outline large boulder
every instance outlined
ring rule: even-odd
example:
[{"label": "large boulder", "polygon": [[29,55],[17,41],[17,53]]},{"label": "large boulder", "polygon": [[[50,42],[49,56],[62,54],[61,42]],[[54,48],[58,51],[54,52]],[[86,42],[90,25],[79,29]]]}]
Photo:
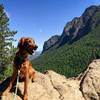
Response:
[{"label": "large boulder", "polygon": [[96,60],[92,62],[89,66],[86,72],[83,76],[83,77],[81,81],[80,87],[82,91],[83,95],[86,100],[100,100],[100,60]]},{"label": "large boulder", "polygon": [[[44,73],[37,72],[36,75],[36,77],[33,83],[31,82],[29,82],[28,91],[28,99],[31,100],[100,100],[100,60],[96,60],[92,62],[84,73],[82,73],[79,77],[73,78],[66,78],[66,77],[55,72],[51,70],[48,71]],[[19,82],[18,87],[18,92],[16,96],[16,100],[22,100],[23,94],[24,86],[23,82]],[[8,96],[1,96],[1,98],[0,100],[5,100],[10,99],[8,100],[13,100],[15,95],[14,96],[14,92],[13,91],[9,93]],[[0,91],[9,83],[6,82],[9,82],[9,79],[6,79],[0,86]],[[3,86],[4,83],[4,87]]]}]

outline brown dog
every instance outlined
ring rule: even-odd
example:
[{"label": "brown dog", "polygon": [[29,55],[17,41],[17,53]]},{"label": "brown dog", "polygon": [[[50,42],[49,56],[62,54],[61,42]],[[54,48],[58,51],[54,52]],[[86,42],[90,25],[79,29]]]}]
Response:
[{"label": "brown dog", "polygon": [[3,95],[7,95],[7,94],[10,90],[11,89],[14,82],[18,74],[18,70],[20,70],[20,75],[19,75],[22,80],[23,78],[24,84],[24,93],[23,100],[28,100],[28,95],[27,91],[28,85],[28,80],[31,79],[33,80],[35,75],[35,72],[33,68],[32,67],[31,63],[29,62],[28,55],[34,53],[34,52],[37,48],[37,47],[33,39],[32,38],[28,38],[22,37],[24,38],[21,38],[19,42],[18,47],[19,50],[18,50],[14,59],[13,74],[11,78],[10,82],[7,88],[3,93]]}]

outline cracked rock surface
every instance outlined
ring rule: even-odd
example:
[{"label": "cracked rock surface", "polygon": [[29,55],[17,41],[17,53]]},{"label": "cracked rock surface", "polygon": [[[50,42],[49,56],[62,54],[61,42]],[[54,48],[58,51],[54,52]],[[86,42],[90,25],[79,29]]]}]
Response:
[{"label": "cracked rock surface", "polygon": [[[28,99],[31,100],[100,100],[100,60],[98,59],[99,60],[94,60],[88,67],[86,71],[83,73],[82,74],[80,78],[79,77],[73,78],[66,78],[66,77],[55,72],[51,70],[49,70],[44,74],[37,72],[36,77],[33,83],[29,82],[28,91]],[[23,82],[20,82],[18,86],[18,94],[16,95],[17,99],[15,100],[22,100],[23,93],[24,87],[24,86]],[[15,93],[11,92],[7,95],[9,96],[1,96],[1,98],[0,100],[13,100],[14,96],[14,94]],[[0,87],[0,91],[1,91],[3,87],[1,84]]]}]

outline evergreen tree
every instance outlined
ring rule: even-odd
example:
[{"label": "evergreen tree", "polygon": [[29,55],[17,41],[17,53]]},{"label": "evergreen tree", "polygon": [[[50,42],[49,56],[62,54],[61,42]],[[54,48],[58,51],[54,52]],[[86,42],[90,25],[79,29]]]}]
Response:
[{"label": "evergreen tree", "polygon": [[8,65],[12,63],[13,55],[14,57],[14,47],[12,43],[14,42],[12,41],[16,41],[14,39],[14,35],[18,32],[14,31],[11,31],[9,27],[9,19],[4,9],[3,5],[0,5],[0,72],[4,70]]}]

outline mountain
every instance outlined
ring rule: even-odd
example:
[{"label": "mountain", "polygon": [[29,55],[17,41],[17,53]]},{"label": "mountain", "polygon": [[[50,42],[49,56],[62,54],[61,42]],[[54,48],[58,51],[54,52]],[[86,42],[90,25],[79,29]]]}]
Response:
[{"label": "mountain", "polygon": [[37,51],[33,54],[35,55],[30,55],[29,59],[32,60],[36,59],[39,55],[40,57],[41,51]]},{"label": "mountain", "polygon": [[[71,21],[66,24],[62,33],[58,40],[52,45],[47,45],[48,49],[47,48],[46,50],[44,45],[44,49],[42,53],[39,57],[32,61],[33,64],[35,68],[36,69],[43,72],[44,70],[51,69],[58,72],[58,73],[63,74],[68,77],[73,76],[77,76],[77,75],[85,70],[90,62],[94,59],[96,59],[100,58],[100,6],[92,6],[88,8],[87,8],[83,14],[79,17],[76,17]],[[53,38],[51,37],[49,40],[50,40]],[[45,43],[46,45],[46,42]]]},{"label": "mountain", "polygon": [[81,17],[77,17],[72,20],[71,22],[67,23],[64,29],[59,42],[60,42],[60,45],[62,45],[66,43],[72,43],[78,40],[85,35],[89,33],[87,32],[89,32],[99,24],[100,24],[100,18],[97,18],[97,15],[100,14],[100,6],[92,6],[88,8],[87,8],[84,13],[83,13]]},{"label": "mountain", "polygon": [[[90,6],[90,7],[86,9],[84,13],[79,17],[76,17],[71,21],[66,24],[62,33],[61,36],[58,37],[58,39],[55,39],[58,44],[58,47],[64,45],[66,43],[68,43],[69,44],[74,42],[78,40],[89,32],[99,24],[100,24],[100,18],[96,18],[99,17],[100,13],[100,6]],[[50,40],[52,41],[53,38],[53,41],[55,36],[52,36],[50,39],[45,42],[43,48],[43,52],[47,50],[53,46],[57,43],[53,43],[53,45],[50,45]],[[48,46],[49,48],[47,48]]]},{"label": "mountain", "polygon": [[[55,72],[51,70],[49,70],[44,73],[36,72],[35,79],[34,78],[34,83],[30,82],[28,86],[28,99],[31,100],[100,100],[100,59],[98,60],[94,60],[82,74],[77,77],[70,78],[66,78],[66,77]],[[16,96],[16,100],[22,100],[23,94],[24,86],[23,82],[19,82],[18,87],[18,92]],[[0,96],[1,97],[0,100],[13,100],[15,96],[14,91],[15,90],[15,86],[13,86],[13,88],[11,92],[6,96]],[[9,81],[9,78],[6,78],[0,85],[0,91],[1,95],[7,85]]]},{"label": "mountain", "polygon": [[48,40],[44,42],[43,48],[43,52],[47,50],[53,46],[59,41],[60,37],[59,35],[55,35],[53,36]]}]

